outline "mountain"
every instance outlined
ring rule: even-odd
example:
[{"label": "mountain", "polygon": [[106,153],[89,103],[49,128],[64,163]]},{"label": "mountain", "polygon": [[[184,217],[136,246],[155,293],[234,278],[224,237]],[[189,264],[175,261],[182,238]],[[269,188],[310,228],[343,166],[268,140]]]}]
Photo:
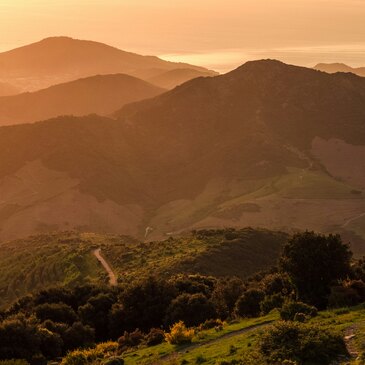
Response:
[{"label": "mountain", "polygon": [[365,254],[365,202],[364,198],[365,178],[363,163],[365,159],[365,79],[351,74],[329,74],[310,69],[287,65],[277,61],[263,60],[250,62],[227,74],[209,78],[197,78],[155,98],[127,105],[116,114],[115,120],[94,116],[80,118],[64,117],[34,124],[0,128],[0,238],[5,239],[52,230],[75,229],[81,231],[121,233],[148,239],[155,239],[177,234],[193,228],[256,226],[287,231],[310,229],[326,232],[341,232],[346,240],[351,239],[356,254]]},{"label": "mountain", "polygon": [[0,125],[9,125],[48,119],[54,117],[61,115],[73,115],[78,116],[96,113],[102,115],[107,115],[122,107],[125,104],[156,96],[165,90],[146,82],[131,76],[120,74],[102,75],[94,76],[58,85],[52,86],[46,89],[30,93],[24,93],[17,95],[5,97],[0,97]]},{"label": "mountain", "polygon": [[32,91],[42,89],[53,85],[100,74],[112,74],[119,73],[128,74],[145,80],[166,71],[182,68],[187,68],[203,72],[209,72],[207,69],[182,63],[176,63],[165,61],[153,56],[144,56],[120,50],[102,43],[74,39],[67,37],[51,37],[38,42],[5,52],[0,53],[0,81],[10,83],[20,88],[24,91]]},{"label": "mountain", "polygon": [[149,79],[148,81],[155,85],[156,85],[162,88],[168,89],[172,89],[177,86],[182,84],[192,79],[199,77],[208,77],[215,76],[219,75],[212,72],[202,71],[194,69],[175,69],[170,71],[164,72]]},{"label": "mountain", "polygon": [[342,63],[329,63],[331,64],[323,63],[318,63],[314,68],[314,69],[325,72],[330,73],[335,73],[339,72],[352,73],[362,77],[365,77],[365,67],[354,68]]},{"label": "mountain", "polygon": [[15,87],[14,86],[7,83],[0,82],[0,97],[3,96],[14,95],[19,93],[20,91]]}]

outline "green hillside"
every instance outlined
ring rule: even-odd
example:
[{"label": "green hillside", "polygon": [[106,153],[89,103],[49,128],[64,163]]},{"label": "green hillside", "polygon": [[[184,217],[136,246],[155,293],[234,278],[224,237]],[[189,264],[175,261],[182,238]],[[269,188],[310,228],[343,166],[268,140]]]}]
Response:
[{"label": "green hillside", "polygon": [[274,265],[280,253],[281,245],[288,239],[285,233],[247,228],[238,231],[230,230],[202,231],[175,238],[148,243],[142,243],[130,237],[114,235],[103,235],[87,233],[66,232],[33,236],[25,239],[8,242],[1,245],[0,256],[0,306],[7,304],[28,293],[57,285],[71,287],[82,283],[107,282],[107,274],[92,253],[97,248],[101,248],[101,253],[112,267],[120,282],[128,281],[150,275],[167,276],[180,273],[196,273],[219,276],[234,276],[246,277],[260,270],[266,269]]}]

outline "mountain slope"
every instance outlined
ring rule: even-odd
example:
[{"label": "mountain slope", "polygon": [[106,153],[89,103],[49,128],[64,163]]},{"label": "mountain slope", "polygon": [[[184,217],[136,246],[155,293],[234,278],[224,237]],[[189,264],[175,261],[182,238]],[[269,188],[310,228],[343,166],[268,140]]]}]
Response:
[{"label": "mountain slope", "polygon": [[205,72],[209,71],[200,67],[184,64],[168,62],[153,56],[143,56],[128,52],[97,42],[73,39],[66,37],[51,37],[35,43],[5,52],[0,53],[0,81],[8,82],[21,88],[25,91],[31,91],[48,87],[52,85],[99,74],[107,74],[122,73],[132,75],[144,79],[152,77],[165,71],[180,68],[189,68]]},{"label": "mountain slope", "polygon": [[6,96],[18,94],[20,91],[15,87],[14,86],[7,83],[0,82],[0,97],[2,96]]},{"label": "mountain slope", "polygon": [[[364,253],[365,223],[364,176],[360,173],[363,160],[356,157],[365,152],[365,79],[349,74],[329,74],[309,69],[286,65],[277,61],[252,61],[226,75],[195,79],[155,98],[128,105],[116,114],[116,120],[93,116],[85,118],[61,118],[32,125],[0,128],[0,238],[9,238],[52,229],[123,233],[153,239],[195,228],[235,226],[256,226],[286,230],[308,229],[345,232],[356,245],[353,249],[358,254]],[[356,171],[348,171],[349,164],[357,166]],[[339,145],[344,152],[339,159]]]},{"label": "mountain slope", "polygon": [[121,107],[125,104],[156,96],[165,90],[131,76],[120,74],[113,75],[104,75],[94,76],[50,87],[46,89],[31,93],[25,93],[13,96],[4,97],[0,97],[0,125],[9,125],[48,119],[54,117],[61,115],[73,115],[77,116],[95,113],[102,115],[110,114]]},{"label": "mountain slope", "polygon": [[352,73],[362,77],[365,77],[365,67],[354,68],[342,63],[329,63],[331,64],[324,63],[320,63],[315,66],[314,69],[325,72],[330,73],[335,73],[339,72]]}]

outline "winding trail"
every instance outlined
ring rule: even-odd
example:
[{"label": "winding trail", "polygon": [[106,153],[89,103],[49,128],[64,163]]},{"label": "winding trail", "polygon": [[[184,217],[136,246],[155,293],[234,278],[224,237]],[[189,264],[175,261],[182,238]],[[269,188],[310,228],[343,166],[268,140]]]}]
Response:
[{"label": "winding trail", "polygon": [[104,268],[107,273],[109,277],[109,284],[112,286],[116,286],[117,284],[117,278],[115,274],[108,263],[101,254],[101,249],[99,248],[93,251],[93,253],[94,255]]}]

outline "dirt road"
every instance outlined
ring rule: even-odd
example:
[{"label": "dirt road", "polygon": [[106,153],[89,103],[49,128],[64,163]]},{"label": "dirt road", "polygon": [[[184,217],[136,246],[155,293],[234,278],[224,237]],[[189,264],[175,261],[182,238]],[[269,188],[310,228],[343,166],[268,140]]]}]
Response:
[{"label": "dirt road", "polygon": [[108,263],[101,254],[101,250],[102,249],[98,248],[93,253],[97,259],[102,265],[107,273],[109,277],[109,284],[112,286],[116,286],[117,284],[117,278],[113,271]]}]

